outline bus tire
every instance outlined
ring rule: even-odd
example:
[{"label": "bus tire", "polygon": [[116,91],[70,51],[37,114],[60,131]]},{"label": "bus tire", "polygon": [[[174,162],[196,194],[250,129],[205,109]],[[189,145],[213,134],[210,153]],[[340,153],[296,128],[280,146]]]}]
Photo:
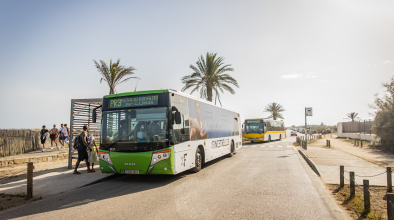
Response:
[{"label": "bus tire", "polygon": [[235,153],[235,150],[234,143],[235,142],[231,141],[231,151],[229,155],[229,157],[233,157]]},{"label": "bus tire", "polygon": [[254,141],[251,141],[251,143],[254,143]]},{"label": "bus tire", "polygon": [[202,153],[200,147],[198,147],[196,151],[195,160],[195,169],[194,167],[193,172],[197,173],[198,172],[202,169]]}]

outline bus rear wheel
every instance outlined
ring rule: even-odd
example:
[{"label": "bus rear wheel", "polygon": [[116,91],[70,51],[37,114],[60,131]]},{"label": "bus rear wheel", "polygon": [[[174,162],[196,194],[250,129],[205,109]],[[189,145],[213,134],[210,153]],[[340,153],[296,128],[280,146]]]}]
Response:
[{"label": "bus rear wheel", "polygon": [[195,160],[195,168],[192,170],[196,173],[199,172],[202,168],[202,157],[200,148],[198,147],[196,151]]}]

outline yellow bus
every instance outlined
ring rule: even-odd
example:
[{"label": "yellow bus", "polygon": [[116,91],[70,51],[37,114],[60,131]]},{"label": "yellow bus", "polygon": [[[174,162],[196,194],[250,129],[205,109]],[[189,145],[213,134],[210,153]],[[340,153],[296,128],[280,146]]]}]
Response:
[{"label": "yellow bus", "polygon": [[270,142],[272,140],[281,140],[282,138],[286,138],[286,134],[284,124],[284,122],[270,119],[256,118],[254,119],[246,119],[244,125],[244,133],[245,141],[251,141],[252,143],[256,141],[263,142],[261,141],[266,141]]}]

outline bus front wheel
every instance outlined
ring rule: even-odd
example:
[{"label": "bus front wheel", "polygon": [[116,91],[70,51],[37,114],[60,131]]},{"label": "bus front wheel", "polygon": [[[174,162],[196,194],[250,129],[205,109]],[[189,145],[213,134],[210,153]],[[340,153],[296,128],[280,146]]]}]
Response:
[{"label": "bus front wheel", "polygon": [[195,167],[193,171],[196,173],[200,171],[202,168],[202,160],[201,149],[198,147],[196,151],[195,160]]}]

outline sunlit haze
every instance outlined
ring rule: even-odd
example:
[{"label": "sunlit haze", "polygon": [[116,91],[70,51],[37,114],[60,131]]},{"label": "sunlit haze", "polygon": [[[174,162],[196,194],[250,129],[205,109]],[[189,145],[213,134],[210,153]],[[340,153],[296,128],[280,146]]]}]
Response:
[{"label": "sunlit haze", "polygon": [[328,0],[322,1],[305,0],[291,1],[153,1],[16,1],[0,1],[0,86],[2,93],[0,100],[0,128],[39,128],[44,124],[50,127],[54,124],[69,123],[71,99],[99,98],[109,93],[108,85],[104,82],[100,84],[100,76],[92,60],[105,61],[121,59],[121,65],[136,67],[135,76],[142,80],[131,80],[117,87],[117,93],[139,90],[172,89],[180,91],[183,86],[180,78],[193,72],[188,66],[195,64],[199,57],[207,52],[214,52],[235,69],[231,74],[240,84],[234,96],[228,93],[221,94],[222,106],[240,113],[242,118],[268,117],[269,113],[262,111],[267,104],[274,102],[281,104],[286,110],[283,114],[286,126],[304,124],[304,107],[313,107],[313,116],[308,118],[308,123],[334,125],[341,121],[348,121],[345,114],[356,111],[361,119],[371,119],[373,110],[368,106],[374,102],[374,95],[383,93],[382,83],[389,81],[394,72],[394,1],[365,1],[361,0],[347,1]]}]

